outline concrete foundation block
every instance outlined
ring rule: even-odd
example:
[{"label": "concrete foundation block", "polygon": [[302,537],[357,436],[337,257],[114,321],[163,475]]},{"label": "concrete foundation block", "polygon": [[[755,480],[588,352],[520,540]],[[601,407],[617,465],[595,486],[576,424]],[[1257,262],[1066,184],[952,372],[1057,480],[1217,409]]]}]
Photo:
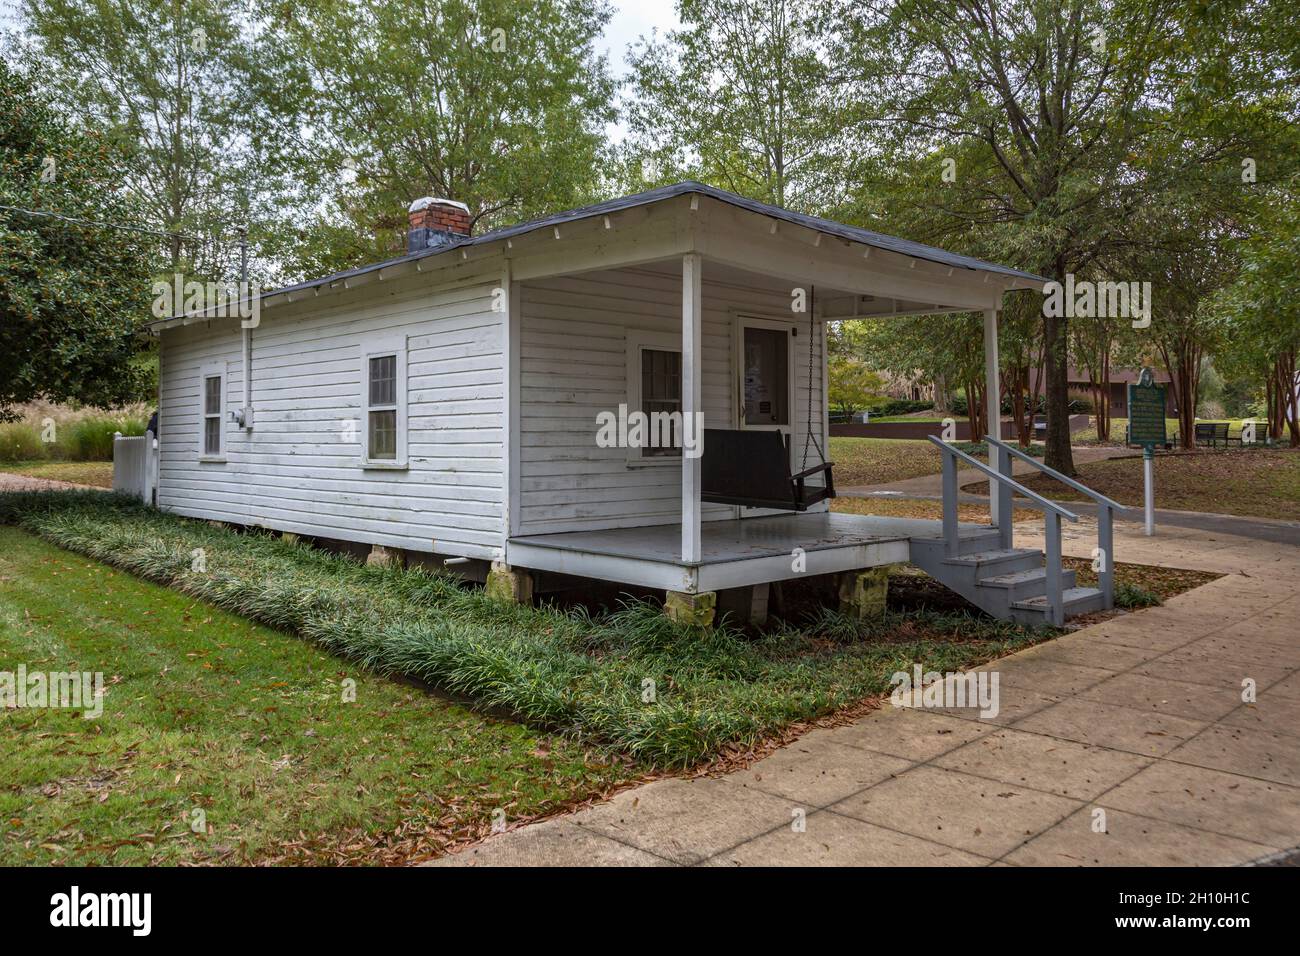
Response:
[{"label": "concrete foundation block", "polygon": [[839,597],[841,611],[861,620],[881,618],[885,613],[888,589],[888,582],[891,566],[881,566],[873,568],[843,573],[840,578]]},{"label": "concrete foundation block", "polygon": [[534,586],[533,576],[526,570],[512,567],[502,562],[494,561],[488,574],[485,586],[485,593],[491,599],[505,602],[532,605]]},{"label": "concrete foundation block", "polygon": [[667,616],[676,623],[685,625],[706,627],[711,626],[715,618],[717,603],[716,592],[687,593],[668,590],[666,594],[664,609]]},{"label": "concrete foundation block", "polygon": [[405,567],[404,555],[401,550],[374,545],[366,559],[366,564],[371,566],[392,567]]}]

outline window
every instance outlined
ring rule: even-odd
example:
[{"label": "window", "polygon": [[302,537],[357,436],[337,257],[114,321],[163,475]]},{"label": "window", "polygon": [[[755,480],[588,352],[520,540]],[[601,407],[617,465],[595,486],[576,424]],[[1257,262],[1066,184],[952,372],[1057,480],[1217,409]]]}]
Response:
[{"label": "window", "polygon": [[627,449],[629,461],[644,462],[660,459],[679,459],[681,455],[682,366],[679,337],[671,334],[628,330],[628,412],[640,411],[649,425],[642,446]]},{"label": "window", "polygon": [[[677,413],[679,418],[681,407],[681,352],[645,347],[641,349],[641,396],[640,409],[651,423],[661,420],[657,415]],[[642,449],[643,457],[666,456],[680,456],[680,447],[648,447]]]},{"label": "window", "polygon": [[761,327],[746,324],[743,329],[744,391],[743,400],[744,424],[749,425],[789,425],[789,329]]},{"label": "window", "polygon": [[226,369],[224,363],[205,365],[200,371],[201,391],[201,428],[199,452],[201,460],[224,461],[225,450],[224,435]]},{"label": "window", "polygon": [[404,467],[406,463],[406,424],[405,341],[400,346],[368,352],[363,358],[364,428],[364,445],[363,462],[367,467]]}]

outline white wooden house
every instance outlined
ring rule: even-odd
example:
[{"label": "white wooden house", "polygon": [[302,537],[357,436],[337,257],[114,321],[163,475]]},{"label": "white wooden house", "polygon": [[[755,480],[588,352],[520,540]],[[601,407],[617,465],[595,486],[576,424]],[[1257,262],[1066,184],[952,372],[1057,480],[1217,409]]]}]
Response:
[{"label": "white wooden house", "polygon": [[[717,490],[701,486],[712,459],[661,448],[604,447],[597,439],[599,415],[620,410],[679,410],[689,422],[700,412],[707,429],[778,432],[788,438],[790,473],[818,464],[827,442],[825,323],[842,317],[980,311],[985,315],[993,402],[997,402],[996,315],[1006,292],[1042,289],[1043,278],[938,249],[770,207],[698,183],[688,182],[471,237],[467,209],[443,200],[419,200],[411,206],[410,252],[404,257],[263,294],[257,327],[193,312],[153,323],[161,338],[159,507],[178,514],[456,559],[490,562],[517,587],[524,572],[553,572],[663,589],[686,597],[806,575],[850,571],[917,558],[916,541],[943,542],[941,524],[832,514],[823,499],[801,511],[719,503]],[[955,491],[946,560],[984,551],[1001,527],[956,526]],[[1044,613],[1087,603],[1062,581]],[[1034,560],[1007,558],[999,569],[1014,575],[1042,562]],[[822,472],[805,480],[810,492],[825,479]]]}]

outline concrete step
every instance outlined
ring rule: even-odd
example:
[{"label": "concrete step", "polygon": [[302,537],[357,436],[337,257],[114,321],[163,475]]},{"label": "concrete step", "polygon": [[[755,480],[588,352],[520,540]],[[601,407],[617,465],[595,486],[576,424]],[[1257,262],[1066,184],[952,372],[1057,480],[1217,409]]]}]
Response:
[{"label": "concrete step", "polygon": [[[1076,586],[1063,591],[1064,616],[1067,620],[1072,617],[1101,610],[1104,605],[1104,597],[1101,591],[1096,588]],[[1049,609],[1046,594],[1035,597],[1016,601],[1011,604],[1011,611],[1013,618],[1022,623],[1043,623],[1048,621]]]},{"label": "concrete step", "polygon": [[[1046,594],[1047,572],[1045,566],[1032,569],[1007,573],[979,579],[976,584],[981,588],[1002,589],[1008,603],[1024,600]],[[1075,588],[1076,583],[1076,573],[1070,569],[1063,569],[1061,576],[1063,589]]]},{"label": "concrete step", "polygon": [[951,558],[945,558],[943,563],[960,572],[964,570],[974,572],[974,580],[978,582],[987,578],[1042,567],[1043,553],[1036,549],[1012,548],[980,551]]}]

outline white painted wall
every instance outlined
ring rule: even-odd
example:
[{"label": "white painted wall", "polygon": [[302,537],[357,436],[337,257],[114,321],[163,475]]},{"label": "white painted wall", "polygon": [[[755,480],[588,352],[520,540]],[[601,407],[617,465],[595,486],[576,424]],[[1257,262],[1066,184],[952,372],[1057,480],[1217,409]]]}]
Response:
[{"label": "white painted wall", "polygon": [[[681,341],[681,276],[625,269],[524,282],[521,289],[520,424],[520,534],[672,523],[680,520],[681,465],[678,459],[630,467],[625,449],[596,446],[596,415],[628,401],[626,343],[629,328],[669,333]],[[809,339],[807,316],[792,317],[789,293],[773,293],[710,281],[708,260],[704,264],[704,377],[702,398],[706,427],[735,427],[734,321],[737,311],[793,321],[799,333],[791,342],[795,352],[793,463],[797,470],[802,461],[807,417]],[[825,450],[821,346],[824,330],[818,321],[813,360],[813,429]],[[737,510],[729,506],[705,506],[705,521],[734,517]],[[813,450],[809,465],[819,459]]]},{"label": "white painted wall", "polygon": [[[499,258],[477,275],[439,286],[429,275],[417,275],[323,297],[265,311],[253,337],[253,400],[256,427],[250,432],[226,422],[226,462],[199,462],[201,367],[213,361],[227,362],[226,405],[230,410],[243,404],[238,320],[222,320],[163,331],[161,343],[161,464],[159,506],[180,514],[321,536],[455,555],[497,557],[503,544],[504,313],[493,311],[492,292],[501,283]],[[361,354],[370,342],[405,336],[407,351],[409,469],[402,471],[363,469],[360,458],[363,439]],[[344,429],[347,421],[356,423],[352,437]]]},{"label": "white painted wall", "polygon": [[[200,462],[201,370],[215,361],[226,363],[226,409],[241,407],[243,374],[238,320],[199,323],[162,332],[161,345],[161,461],[159,507],[184,515],[408,549],[483,558],[497,557],[504,541],[506,342],[503,313],[493,311],[493,290],[502,285],[500,258],[449,285],[434,273],[394,279],[264,311],[253,337],[253,431],[226,422],[226,461]],[[596,447],[596,414],[627,401],[627,331],[632,328],[681,335],[681,277],[626,268],[519,283],[519,412],[520,534],[669,523],[680,521],[680,461],[630,467],[625,449]],[[711,281],[705,260],[703,408],[707,427],[735,426],[734,322],[738,312],[796,323],[793,467],[801,465],[807,414],[809,337],[807,316],[791,316],[789,295]],[[407,345],[409,468],[403,472],[362,468],[362,354],[374,341],[404,335]],[[822,324],[817,322],[813,356],[814,429],[824,447]],[[738,511],[730,506],[705,506],[705,520],[734,517]],[[348,421],[356,423],[350,440],[343,429]]]}]

